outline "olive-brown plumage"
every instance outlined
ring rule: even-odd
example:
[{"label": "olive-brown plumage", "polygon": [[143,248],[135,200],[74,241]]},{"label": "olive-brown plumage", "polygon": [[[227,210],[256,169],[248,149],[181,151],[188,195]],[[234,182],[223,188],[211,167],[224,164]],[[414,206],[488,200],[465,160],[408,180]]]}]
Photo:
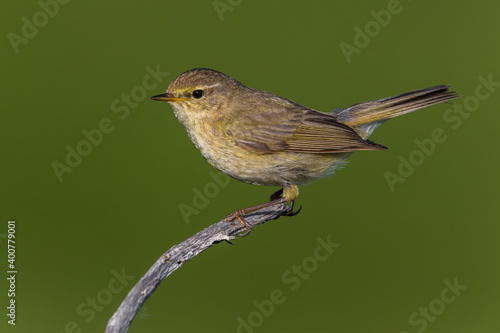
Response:
[{"label": "olive-brown plumage", "polygon": [[[448,91],[449,86],[437,86],[375,101],[357,104],[347,109],[337,109],[330,113],[316,111],[279,96],[247,87],[229,76],[211,69],[197,68],[179,75],[170,85],[165,94],[152,97],[152,99],[169,102],[190,138],[209,163],[224,173],[238,180],[252,184],[283,187],[283,196],[266,205],[292,201],[298,196],[298,185],[331,175],[338,166],[353,152],[359,150],[378,150],[386,148],[367,139],[376,127],[387,119],[458,97],[456,93]],[[240,216],[262,205],[232,213],[228,219],[238,218],[242,221]]]}]

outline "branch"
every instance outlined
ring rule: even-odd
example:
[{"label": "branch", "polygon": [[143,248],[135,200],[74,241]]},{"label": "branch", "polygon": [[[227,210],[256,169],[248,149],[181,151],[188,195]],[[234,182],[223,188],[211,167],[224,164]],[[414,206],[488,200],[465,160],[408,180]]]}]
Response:
[{"label": "branch", "polygon": [[[131,290],[109,321],[105,333],[122,333],[127,331],[133,319],[145,302],[152,294],[163,280],[180,267],[186,262],[213,245],[222,241],[229,241],[235,238],[235,235],[247,230],[238,220],[230,222],[226,222],[220,221],[199,232],[181,243],[172,247],[160,257]],[[262,224],[272,219],[276,219],[288,212],[291,208],[283,204],[279,204],[271,207],[260,209],[245,216],[245,221],[252,226]]]}]

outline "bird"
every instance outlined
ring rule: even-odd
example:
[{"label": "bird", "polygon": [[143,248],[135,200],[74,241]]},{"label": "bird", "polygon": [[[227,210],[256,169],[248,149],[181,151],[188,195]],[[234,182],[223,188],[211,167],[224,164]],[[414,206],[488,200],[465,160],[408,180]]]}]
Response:
[{"label": "bird", "polygon": [[224,73],[209,68],[195,68],[182,73],[171,82],[165,93],[151,97],[152,100],[169,102],[176,117],[183,126],[192,142],[210,164],[223,173],[239,181],[254,185],[277,186],[282,188],[273,194],[269,202],[237,210],[225,217],[224,221],[239,220],[247,230],[239,236],[247,236],[253,227],[244,220],[244,215],[259,209],[290,202],[286,215],[296,215],[292,212],[294,200],[299,196],[298,186],[332,175],[353,152],[361,150],[384,150],[388,148],[367,139],[377,127],[389,119],[429,106],[455,99],[460,96],[447,85],[439,85],[373,101],[359,103],[347,108],[337,108],[330,112],[321,112],[268,92],[250,88]]}]

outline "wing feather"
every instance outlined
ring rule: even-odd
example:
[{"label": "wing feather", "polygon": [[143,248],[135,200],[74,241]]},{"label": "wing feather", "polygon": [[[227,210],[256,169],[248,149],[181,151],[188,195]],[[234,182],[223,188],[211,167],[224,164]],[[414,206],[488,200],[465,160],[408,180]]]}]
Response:
[{"label": "wing feather", "polygon": [[324,113],[309,109],[304,108],[285,113],[281,109],[274,113],[267,111],[264,120],[262,114],[256,116],[246,115],[244,120],[240,119],[240,130],[233,128],[230,132],[237,146],[251,152],[262,154],[276,152],[319,153],[332,153],[349,152],[359,150],[375,150],[386,149],[386,147],[361,138],[356,131],[344,124],[340,123],[335,115]]}]

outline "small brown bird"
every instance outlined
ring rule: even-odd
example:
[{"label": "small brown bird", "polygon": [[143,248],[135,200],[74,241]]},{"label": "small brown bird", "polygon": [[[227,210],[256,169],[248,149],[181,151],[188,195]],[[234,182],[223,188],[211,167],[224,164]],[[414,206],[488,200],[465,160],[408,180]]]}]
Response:
[{"label": "small brown bird", "polygon": [[236,179],[250,184],[283,187],[280,191],[273,194],[270,202],[236,211],[225,218],[226,222],[237,218],[247,229],[246,236],[252,228],[241,216],[252,211],[277,204],[292,202],[298,197],[298,186],[330,175],[356,150],[380,150],[388,148],[366,139],[380,124],[391,118],[459,97],[457,93],[449,91],[450,86],[442,85],[414,91],[374,101],[356,104],[346,109],[336,109],[330,113],[320,112],[267,92],[249,88],[227,75],[211,69],[199,68],[182,73],[170,84],[165,94],[153,96],[153,100],[166,101],[171,105],[176,116],[182,124],[191,140],[210,164],[222,172]]}]

